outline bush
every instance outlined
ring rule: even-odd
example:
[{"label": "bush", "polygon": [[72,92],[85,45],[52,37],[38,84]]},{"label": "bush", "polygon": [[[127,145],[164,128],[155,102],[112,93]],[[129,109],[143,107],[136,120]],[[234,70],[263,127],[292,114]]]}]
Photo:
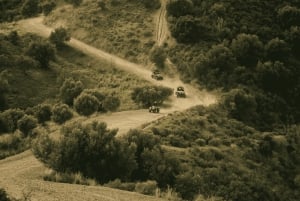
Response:
[{"label": "bush", "polygon": [[68,120],[72,118],[73,114],[69,107],[67,106],[69,105],[63,104],[57,104],[55,105],[54,106],[52,112],[53,112],[52,116],[52,120],[57,123],[61,124]]},{"label": "bush", "polygon": [[135,189],[135,183],[131,182],[121,182],[121,180],[120,179],[116,179],[114,180],[109,182],[103,185],[110,188],[114,188],[128,191],[134,191]]},{"label": "bush", "polygon": [[51,118],[52,113],[52,109],[50,105],[46,104],[42,104],[38,105],[35,109],[35,110],[34,114],[38,121],[38,123],[44,123],[45,121],[49,121]]},{"label": "bush", "polygon": [[85,177],[94,178],[102,184],[109,181],[117,178],[124,179],[128,179],[132,171],[137,167],[134,159],[135,145],[127,146],[115,137],[117,130],[108,130],[105,123],[94,122],[89,124],[84,125],[76,123],[70,124],[66,126],[61,130],[62,136],[58,142],[52,140],[46,136],[42,136],[33,144],[34,153],[39,159],[43,161],[49,166],[56,171],[61,172],[76,173],[80,172]]},{"label": "bush", "polygon": [[176,0],[174,1],[170,1],[167,5],[167,10],[168,14],[173,16],[175,17],[186,16],[184,15],[192,14],[193,8],[193,3],[189,0]]},{"label": "bush", "polygon": [[175,25],[171,27],[171,31],[172,35],[178,42],[183,43],[195,43],[200,41],[201,40],[207,40],[211,38],[211,33],[212,33],[210,24],[206,23],[205,21],[195,17],[189,15],[187,16],[182,16],[177,19]]},{"label": "bush", "polygon": [[57,28],[53,31],[51,33],[49,37],[50,42],[56,45],[57,48],[64,46],[64,42],[67,41],[69,41],[71,37],[70,36],[70,35],[66,29],[62,27],[58,28]]},{"label": "bush", "polygon": [[79,114],[87,116],[92,114],[97,111],[100,105],[100,104],[97,98],[91,95],[83,93],[74,100],[74,105],[75,109]]},{"label": "bush", "polygon": [[134,101],[134,102],[139,103],[146,107],[148,107],[156,103],[157,104],[162,104],[164,100],[166,100],[169,96],[173,94],[173,90],[170,88],[159,86],[146,86],[142,87],[139,87],[135,88],[131,95],[131,96]]},{"label": "bush", "polygon": [[263,55],[263,45],[257,35],[243,34],[239,34],[236,38],[232,40],[231,47],[231,48],[239,63],[247,67],[252,67],[256,65],[258,61]]},{"label": "bush", "polygon": [[51,11],[56,7],[56,3],[53,1],[47,1],[42,4],[42,8],[44,15],[48,16],[46,15],[50,14]]},{"label": "bush", "polygon": [[144,182],[138,182],[135,187],[135,191],[142,194],[151,195],[155,195],[155,192],[158,187],[157,186],[157,182],[155,181],[148,181]]},{"label": "bush", "polygon": [[31,17],[37,14],[39,10],[38,4],[39,4],[38,0],[26,0],[23,4],[21,11],[22,15],[26,17]]},{"label": "bush", "polygon": [[76,81],[72,78],[67,78],[64,82],[61,88],[60,89],[60,96],[62,101],[67,104],[71,106],[72,105],[75,98],[80,95],[80,94],[83,90],[83,85],[81,81]]},{"label": "bush", "polygon": [[10,200],[6,192],[3,188],[0,188],[0,201],[10,201]]},{"label": "bush", "polygon": [[108,96],[104,99],[103,104],[103,108],[108,111],[116,111],[118,107],[119,107],[121,103],[120,104],[120,99],[117,97],[111,95],[109,96]]},{"label": "bush", "polygon": [[43,68],[47,68],[49,67],[49,63],[50,61],[55,59],[55,50],[53,46],[49,43],[39,41],[41,42],[32,42],[29,46],[28,50],[27,51],[27,55],[31,56],[33,58],[37,61],[38,61],[41,67]]},{"label": "bush", "polygon": [[37,120],[32,116],[28,115],[24,115],[19,121],[18,119],[17,126],[18,124],[18,129],[26,136],[35,128],[37,127]]},{"label": "bush", "polygon": [[24,115],[25,114],[23,110],[17,109],[8,109],[0,114],[0,120],[3,127],[1,128],[2,132],[14,132],[18,127],[18,120],[20,120]]}]

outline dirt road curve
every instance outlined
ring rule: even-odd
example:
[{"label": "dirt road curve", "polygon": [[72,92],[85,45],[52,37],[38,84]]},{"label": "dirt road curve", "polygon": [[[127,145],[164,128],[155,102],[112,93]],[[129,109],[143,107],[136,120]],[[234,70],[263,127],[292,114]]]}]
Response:
[{"label": "dirt road curve", "polygon": [[[34,157],[29,150],[23,153],[0,161],[0,186],[6,189],[8,193],[18,198],[22,197],[23,192],[27,193],[31,191],[31,201],[37,201],[41,200],[46,201],[83,201],[94,200],[105,201],[136,201],[140,200],[147,201],[160,199],[144,196],[137,194],[107,188],[55,183],[43,181],[42,176],[46,168]],[[82,121],[92,121],[94,120],[107,122],[109,128],[119,128],[119,134],[125,133],[131,128],[135,128],[147,123],[155,120],[171,112],[178,110],[183,110],[196,105],[208,105],[216,102],[216,96],[205,91],[201,91],[189,85],[183,84],[179,79],[173,78],[167,78],[162,81],[156,81],[150,78],[151,72],[140,66],[95,48],[80,41],[72,38],[68,44],[84,53],[93,57],[106,60],[112,62],[117,67],[121,69],[135,74],[153,83],[173,88],[180,85],[185,86],[187,93],[187,98],[183,99],[178,99],[173,96],[161,110],[161,114],[155,114],[149,113],[145,110],[129,111],[100,115],[96,115],[89,118],[79,117],[75,120]],[[26,20],[23,20],[18,23],[18,28],[26,32],[32,32],[40,35],[44,37],[48,37],[52,29],[42,24],[43,17]]]}]

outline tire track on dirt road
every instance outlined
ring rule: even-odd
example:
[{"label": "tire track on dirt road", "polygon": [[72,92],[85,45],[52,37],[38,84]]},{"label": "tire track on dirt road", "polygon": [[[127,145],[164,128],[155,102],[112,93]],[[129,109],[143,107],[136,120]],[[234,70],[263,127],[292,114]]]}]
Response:
[{"label": "tire track on dirt road", "polygon": [[162,45],[165,40],[167,36],[168,30],[166,19],[166,2],[165,0],[161,0],[161,6],[156,17],[156,36],[157,45],[160,46]]}]

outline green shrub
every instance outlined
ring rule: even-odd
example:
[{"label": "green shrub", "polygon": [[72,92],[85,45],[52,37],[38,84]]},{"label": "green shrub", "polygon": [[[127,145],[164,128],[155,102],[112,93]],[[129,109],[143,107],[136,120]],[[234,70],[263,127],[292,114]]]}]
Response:
[{"label": "green shrub", "polygon": [[132,172],[136,167],[136,163],[134,159],[135,146],[129,146],[116,138],[115,137],[117,130],[108,130],[106,124],[104,123],[93,122],[85,125],[74,123],[68,125],[62,128],[62,138],[57,142],[52,140],[46,136],[41,136],[33,145],[34,154],[41,160],[54,170],[60,172],[76,173],[80,172],[84,177],[95,178],[99,183],[104,183],[117,178],[124,179],[128,179]]},{"label": "green shrub", "polygon": [[142,194],[151,195],[155,195],[155,192],[158,187],[157,186],[157,182],[155,181],[148,181],[144,182],[138,182],[135,187],[135,191]]},{"label": "green shrub", "polygon": [[69,78],[65,80],[61,88],[60,89],[60,96],[62,101],[67,104],[71,106],[72,105],[75,98],[80,95],[80,94],[83,90],[83,85],[81,81],[75,81],[74,79],[70,78]]},{"label": "green shrub", "polygon": [[0,201],[10,201],[10,200],[6,192],[3,188],[0,188]]},{"label": "green shrub", "polygon": [[75,109],[79,114],[87,116],[92,114],[97,111],[100,105],[100,104],[97,98],[94,96],[87,94],[83,93],[74,100],[74,105]]},{"label": "green shrub", "polygon": [[148,107],[156,103],[157,104],[162,104],[164,100],[166,100],[169,96],[173,94],[173,90],[170,88],[159,86],[145,86],[143,87],[139,87],[135,88],[131,95],[132,99],[137,103],[139,103],[146,107]]},{"label": "green shrub", "polygon": [[103,105],[104,110],[111,111],[116,111],[118,107],[119,107],[121,103],[120,104],[120,99],[117,97],[111,95],[107,96],[104,100],[103,103],[102,107]]},{"label": "green shrub", "polygon": [[32,130],[37,127],[37,120],[32,116],[28,115],[24,115],[21,119],[19,119],[17,123],[18,127],[18,128],[25,136],[29,135]]},{"label": "green shrub", "polygon": [[2,126],[2,132],[10,132],[10,133],[15,131],[18,127],[18,120],[20,120],[24,115],[25,114],[23,110],[17,109],[8,109],[0,114],[0,119]]},{"label": "green shrub", "polygon": [[46,15],[50,14],[51,11],[56,7],[56,3],[53,1],[47,1],[43,3],[42,6],[41,5],[44,15],[48,16]]},{"label": "green shrub", "polygon": [[37,42],[32,42],[29,46],[26,52],[27,54],[28,55],[34,59],[39,62],[40,66],[43,68],[47,68],[49,67],[49,63],[50,61],[55,59],[55,50],[53,46],[49,43],[47,42],[39,41]]},{"label": "green shrub", "polygon": [[114,188],[128,191],[133,191],[135,190],[135,186],[136,184],[132,182],[121,182],[121,180],[120,179],[116,179],[114,180],[109,182],[103,185],[110,188]]},{"label": "green shrub", "polygon": [[35,109],[35,110],[34,114],[38,121],[38,123],[44,123],[45,121],[49,121],[51,119],[52,111],[51,105],[47,104],[42,104],[38,105]]},{"label": "green shrub", "polygon": [[35,15],[39,12],[39,9],[38,4],[39,4],[38,0],[26,0],[23,4],[21,11],[22,15],[26,17],[31,17]]},{"label": "green shrub", "polygon": [[71,37],[69,33],[65,28],[61,27],[57,28],[53,31],[51,33],[49,37],[50,42],[54,44],[55,44],[56,47],[59,48],[63,46],[64,46],[64,42],[69,41]]},{"label": "green shrub", "polygon": [[71,110],[68,106],[69,105],[63,104],[55,104],[52,110],[53,115],[52,113],[52,120],[57,123],[61,124],[70,119],[73,117],[73,114]]}]

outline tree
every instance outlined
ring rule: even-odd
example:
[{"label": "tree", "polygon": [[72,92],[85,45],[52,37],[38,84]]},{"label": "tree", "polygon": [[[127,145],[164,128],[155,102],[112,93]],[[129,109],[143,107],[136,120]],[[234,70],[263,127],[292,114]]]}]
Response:
[{"label": "tree", "polygon": [[144,107],[148,107],[154,104],[155,103],[160,104],[164,103],[162,102],[167,99],[173,92],[174,91],[170,88],[158,86],[146,86],[142,87],[139,87],[135,88],[131,95],[132,99],[133,100],[137,103],[141,103]]},{"label": "tree", "polygon": [[227,96],[224,100],[224,104],[227,109],[232,117],[243,122],[247,124],[253,125],[253,124],[257,117],[256,108],[257,110],[257,103],[254,95],[242,89],[238,89],[236,90],[232,90]]},{"label": "tree", "polygon": [[273,61],[277,60],[279,61],[283,61],[287,60],[290,54],[290,49],[288,45],[284,40],[280,40],[279,38],[274,38],[267,43],[265,47],[267,59],[273,60]]},{"label": "tree", "polygon": [[17,109],[10,109],[6,110],[0,114],[0,118],[2,123],[3,128],[0,128],[5,132],[10,132],[10,133],[15,131],[18,127],[17,122],[18,124],[18,120],[20,120],[24,115],[25,114],[23,110]]},{"label": "tree", "polygon": [[100,105],[100,104],[96,97],[93,96],[88,94],[83,93],[77,97],[74,101],[74,106],[76,110],[79,114],[87,116],[92,114],[97,111]]},{"label": "tree", "polygon": [[42,9],[45,16],[46,14],[46,16],[56,7],[56,3],[53,1],[47,1],[42,4]]},{"label": "tree", "polygon": [[171,32],[173,37],[175,37],[178,42],[183,43],[193,43],[198,42],[201,40],[209,39],[211,34],[211,26],[206,23],[198,18],[188,15],[186,16],[182,16],[177,19],[175,25],[171,27]]},{"label": "tree", "polygon": [[263,45],[262,43],[256,35],[245,34],[243,33],[244,34],[239,34],[236,38],[232,40],[231,47],[231,48],[239,63],[247,67],[255,67],[260,57],[262,57],[263,53]]},{"label": "tree", "polygon": [[35,111],[34,114],[38,121],[38,123],[44,123],[44,122],[49,120],[51,119],[52,111],[51,105],[47,104],[41,104],[37,106]]},{"label": "tree", "polygon": [[63,102],[71,106],[72,105],[75,98],[80,95],[80,94],[83,90],[83,85],[81,81],[76,81],[72,78],[67,78],[63,83],[62,87],[60,89],[60,97]]},{"label": "tree", "polygon": [[290,44],[294,55],[297,56],[299,56],[300,54],[300,27],[298,26],[294,26],[290,28],[289,33],[288,31],[286,38],[288,39],[286,39],[289,44],[289,46]]},{"label": "tree", "polygon": [[85,125],[78,123],[74,123],[64,126],[61,131],[61,139],[56,142],[46,136],[42,136],[34,143],[33,148],[34,152],[38,157],[41,160],[53,169],[59,172],[65,172],[74,173],[81,172],[85,177],[94,178],[102,184],[111,180],[118,178],[126,181],[136,167],[136,163],[134,159],[135,146],[133,145],[128,146],[120,140],[115,137],[117,133],[117,129],[111,130],[107,129],[107,125],[103,122],[93,122]]},{"label": "tree", "polygon": [[21,119],[19,119],[17,123],[18,127],[19,130],[26,136],[35,128],[37,127],[37,120],[32,116],[28,115],[24,115]]},{"label": "tree", "polygon": [[35,15],[39,12],[39,9],[38,4],[39,4],[38,0],[26,0],[23,4],[21,11],[22,15],[26,17],[31,17]]},{"label": "tree", "polygon": [[193,3],[189,0],[173,0],[175,1],[170,1],[167,5],[167,11],[169,15],[176,17],[184,16],[185,15],[192,14],[193,10]]},{"label": "tree", "polygon": [[70,35],[66,29],[62,27],[58,28],[57,28],[53,31],[51,33],[49,37],[50,42],[54,44],[55,44],[56,47],[59,48],[63,46],[65,41],[69,41],[71,37],[70,36]]},{"label": "tree", "polygon": [[52,110],[52,120],[57,123],[61,124],[68,120],[72,118],[73,114],[69,107],[67,106],[69,105],[63,104],[58,104],[54,105],[54,106]]},{"label": "tree", "polygon": [[43,68],[47,68],[49,67],[49,63],[50,61],[55,59],[55,51],[54,47],[50,44],[46,42],[34,42],[30,44],[28,50],[27,49],[27,54],[39,62],[41,67]]},{"label": "tree", "polygon": [[257,66],[258,76],[258,81],[262,88],[267,91],[277,94],[279,94],[283,95],[288,91],[291,86],[290,86],[293,82],[291,79],[291,73],[287,67],[282,62],[278,61],[272,62],[270,61],[262,63],[263,62],[259,62]]},{"label": "tree", "polygon": [[232,79],[228,79],[233,75],[232,70],[236,67],[237,63],[236,59],[231,50],[223,44],[219,44],[217,45],[213,45],[209,51],[201,57],[200,56],[199,62],[196,66],[196,76],[201,80],[202,80],[205,85],[209,87],[217,87],[221,86],[226,88],[234,84]]},{"label": "tree", "polygon": [[162,68],[164,67],[164,63],[166,59],[166,57],[167,57],[165,52],[163,48],[159,47],[157,47],[153,49],[150,54],[150,59],[158,68]]},{"label": "tree", "polygon": [[284,6],[278,10],[278,18],[282,26],[282,27],[286,28],[290,28],[292,26],[300,26],[300,10],[299,8],[288,5],[286,5]]},{"label": "tree", "polygon": [[4,110],[7,106],[6,98],[6,94],[7,94],[9,90],[9,86],[8,81],[6,78],[5,72],[7,71],[2,71],[0,74],[0,111]]}]

